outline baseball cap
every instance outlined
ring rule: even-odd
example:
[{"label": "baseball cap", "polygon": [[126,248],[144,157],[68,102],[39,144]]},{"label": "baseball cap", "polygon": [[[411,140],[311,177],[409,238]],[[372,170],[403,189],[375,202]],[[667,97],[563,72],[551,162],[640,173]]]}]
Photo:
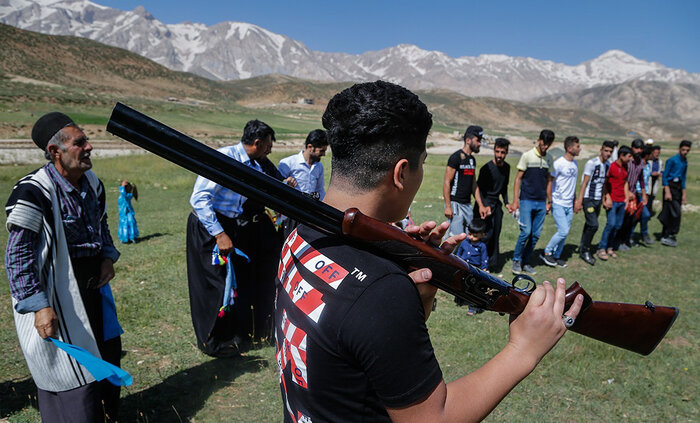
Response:
[{"label": "baseball cap", "polygon": [[483,137],[483,129],[481,126],[471,125],[466,130],[464,136],[464,138],[476,136],[480,139]]}]

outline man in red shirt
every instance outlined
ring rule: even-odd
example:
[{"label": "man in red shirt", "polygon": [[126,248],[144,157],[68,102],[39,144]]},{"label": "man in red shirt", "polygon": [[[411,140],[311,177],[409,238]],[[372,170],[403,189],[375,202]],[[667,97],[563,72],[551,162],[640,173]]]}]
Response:
[{"label": "man in red shirt", "polygon": [[603,204],[607,211],[607,222],[605,227],[598,247],[597,256],[602,260],[606,260],[610,257],[617,258],[615,251],[619,245],[619,240],[616,245],[615,236],[622,225],[625,211],[629,197],[629,185],[627,179],[628,174],[627,165],[632,156],[632,151],[628,146],[623,146],[619,149],[617,160],[611,164],[606,180],[606,194],[603,199]]}]

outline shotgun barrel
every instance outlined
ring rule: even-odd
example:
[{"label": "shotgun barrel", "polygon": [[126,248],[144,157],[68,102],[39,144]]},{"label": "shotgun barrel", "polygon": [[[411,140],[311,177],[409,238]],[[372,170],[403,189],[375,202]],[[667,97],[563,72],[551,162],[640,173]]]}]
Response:
[{"label": "shotgun barrel", "polygon": [[[107,131],[202,176],[325,233],[339,235],[360,243],[366,248],[397,263],[408,271],[428,267],[434,275],[429,283],[480,308],[502,313],[519,314],[525,308],[535,284],[522,286],[518,277],[509,283],[479,270],[457,257],[410,236],[396,227],[369,217],[352,208],[344,212],[318,201],[199,142],[121,103],[117,103],[108,122]],[[577,282],[566,290],[566,308],[570,306],[578,293],[584,296],[583,307],[571,331],[644,355],[650,354],[662,340],[678,316],[678,308],[655,306],[648,302],[642,305],[593,301]]]}]

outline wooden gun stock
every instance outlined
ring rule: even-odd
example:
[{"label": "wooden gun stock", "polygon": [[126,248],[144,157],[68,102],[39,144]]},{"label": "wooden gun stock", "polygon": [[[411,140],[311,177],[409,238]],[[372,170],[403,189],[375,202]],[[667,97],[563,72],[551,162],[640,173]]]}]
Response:
[{"label": "wooden gun stock", "polygon": [[659,306],[655,306],[650,303],[643,305],[606,302],[593,302],[582,310],[574,325],[570,330],[585,336],[644,355],[650,354],[662,340],[674,322],[679,312],[678,308]]},{"label": "wooden gun stock", "polygon": [[[466,300],[478,307],[507,314],[518,314],[523,311],[529,299],[530,290],[523,290],[479,270],[453,255],[413,238],[397,228],[363,215],[356,209],[348,209],[343,220],[343,234],[371,246],[376,253],[399,263],[409,271],[427,267],[434,273],[431,283],[443,290]],[[679,312],[675,307],[655,306],[648,302],[644,305],[604,302],[594,302],[578,283],[574,282],[567,290],[565,309],[569,308],[578,294],[582,294],[584,298],[582,309],[571,331],[609,344],[645,355],[650,354],[661,341],[673,324]]]},{"label": "wooden gun stock", "polygon": [[[344,213],[319,201],[313,200],[294,189],[246,166],[223,154],[125,105],[117,103],[107,126],[108,131],[227,188],[240,193],[316,229],[327,233],[341,235],[397,263],[408,271],[429,267],[433,274],[431,284],[480,308],[508,314],[519,314],[524,310],[535,282],[527,276],[516,277],[510,284],[476,268],[455,256],[412,237],[396,227],[361,214],[358,209],[349,209]],[[645,355],[649,354],[663,338],[675,320],[679,310],[674,308],[612,303],[593,302],[578,284],[574,283],[567,291],[566,307],[570,306],[578,293],[584,294],[584,306],[571,330],[586,336]]]}]

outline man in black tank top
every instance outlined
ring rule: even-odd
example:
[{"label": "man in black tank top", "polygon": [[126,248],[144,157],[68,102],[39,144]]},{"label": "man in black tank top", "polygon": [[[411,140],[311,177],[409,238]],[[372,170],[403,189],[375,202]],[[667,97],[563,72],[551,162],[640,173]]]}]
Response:
[{"label": "man in black tank top", "polygon": [[[418,421],[476,421],[484,418],[513,387],[529,373],[565,332],[562,316],[564,303],[564,285],[561,279],[556,291],[546,282],[534,292],[526,309],[511,325],[511,336],[508,345],[482,368],[449,384],[445,383],[433,350],[425,321],[430,313],[437,288],[425,283],[432,275],[429,269],[420,269],[409,274],[392,262],[374,255],[342,237],[324,234],[301,224],[287,239],[283,248],[276,283],[275,330],[284,422],[332,421],[395,422]],[[431,115],[417,96],[404,88],[386,81],[353,85],[332,98],[322,119],[333,154],[331,180],[324,202],[340,210],[356,207],[367,216],[386,222],[395,222],[404,218],[422,180],[427,135],[432,123]],[[447,223],[428,222],[405,230],[433,244],[438,244],[448,227]],[[446,240],[442,247],[451,252],[465,236],[461,234]],[[580,298],[567,313],[575,318],[580,308]]]}]

